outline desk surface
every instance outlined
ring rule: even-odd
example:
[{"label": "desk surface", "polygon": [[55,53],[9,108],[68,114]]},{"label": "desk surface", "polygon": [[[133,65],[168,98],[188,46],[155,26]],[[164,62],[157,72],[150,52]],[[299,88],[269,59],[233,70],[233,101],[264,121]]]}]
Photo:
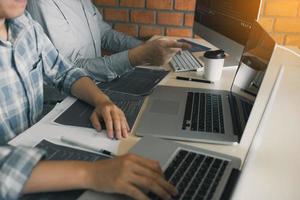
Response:
[{"label": "desk surface", "polygon": [[300,89],[300,62],[297,66],[289,66],[285,67],[281,80],[276,92],[272,97],[262,121],[262,125],[257,132],[246,161],[234,195],[232,199],[276,199],[280,200],[285,199],[300,199],[300,175],[299,171],[300,167],[300,131],[299,117],[300,111],[300,97],[299,93]]},{"label": "desk surface", "polygon": [[[260,90],[261,96],[259,93],[252,112],[254,113],[250,117],[240,144],[231,146],[229,145],[221,145],[190,142],[184,142],[193,146],[204,148],[236,156],[244,160],[252,141],[265,110],[265,106],[267,105],[274,83],[277,77],[280,66],[276,65],[276,66],[269,68],[268,76],[264,81]],[[74,130],[80,134],[87,135],[96,133],[94,129],[68,127],[66,126],[64,131],[55,132],[51,134],[43,132],[45,129],[50,127],[54,130],[56,125],[52,124],[50,120],[61,111],[69,106],[74,102],[73,98],[69,97],[64,100],[62,104],[48,116],[47,116],[37,124],[11,141],[10,144],[15,145],[25,145],[32,146],[38,143],[42,139],[51,139],[49,140],[58,139],[61,135],[66,134],[72,135]],[[170,73],[160,84],[165,85],[180,86],[202,88],[219,89],[228,90],[230,86],[235,73],[236,68],[232,67],[230,68],[224,68],[221,80],[215,84],[209,84],[194,82],[183,81],[175,79],[175,73]],[[130,148],[140,139],[134,135],[134,128],[133,130],[133,134],[127,139],[120,142],[118,153],[122,154],[127,152],[129,148]],[[280,147],[283,149],[290,149],[287,151],[294,151],[299,152],[299,145],[288,148],[285,147],[290,145],[288,142],[283,142],[284,146]],[[242,187],[250,194],[252,190],[248,188],[256,187],[259,191],[259,184],[255,185],[253,181],[252,184],[243,184],[248,187]],[[235,198],[238,199],[254,199],[249,196],[240,195],[239,191],[244,191],[238,189],[235,196],[243,198]],[[268,166],[273,170],[269,170],[270,176],[274,173],[273,166],[270,167],[266,161],[263,173],[268,172]],[[186,75],[198,76],[202,73],[191,72],[187,72]],[[277,131],[272,129],[272,125],[270,125],[270,129],[266,129],[263,131],[268,131],[271,138],[272,136],[271,131]],[[279,57],[273,62],[283,62],[284,55]],[[277,120],[271,123],[277,123],[279,129],[280,127],[280,117]],[[286,76],[294,75],[299,78],[299,70],[298,73],[292,73]],[[264,184],[268,185],[268,181],[275,181],[275,180],[266,179]],[[292,170],[299,169],[299,162]],[[276,112],[284,112],[283,106]],[[272,152],[266,152],[264,156],[268,157],[269,153],[273,155]],[[295,180],[296,186],[299,186],[299,182]],[[206,42],[200,41],[203,44],[209,46]],[[292,92],[299,94],[299,87],[298,90]],[[260,165],[259,158],[258,159],[256,164]],[[291,169],[291,167],[285,166],[285,169]],[[273,143],[273,145],[280,145],[280,143]],[[254,170],[252,175],[259,171]],[[288,118],[286,118],[286,123],[289,123]],[[277,176],[276,180],[280,180],[280,177]],[[270,195],[274,191],[268,191]],[[299,127],[295,131],[299,132]],[[251,170],[248,175],[247,176],[251,175]],[[286,93],[287,97],[290,93]],[[296,102],[300,102],[298,98]],[[280,138],[282,134],[277,136]],[[179,74],[183,76],[185,74]],[[287,101],[288,97],[284,101]]]}]

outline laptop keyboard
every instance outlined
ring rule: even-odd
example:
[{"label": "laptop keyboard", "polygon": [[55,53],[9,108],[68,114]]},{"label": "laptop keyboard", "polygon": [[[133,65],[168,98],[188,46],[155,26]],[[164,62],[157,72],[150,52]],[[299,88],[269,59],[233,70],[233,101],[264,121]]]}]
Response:
[{"label": "laptop keyboard", "polygon": [[222,99],[221,95],[217,94],[201,93],[192,92],[188,92],[187,97],[186,103],[185,112],[182,128],[183,130],[198,131],[216,133],[220,133],[224,134],[224,123],[223,114]]},{"label": "laptop keyboard", "polygon": [[192,55],[192,53],[187,50],[183,50],[185,51],[181,51],[181,54],[176,54],[172,59],[170,62],[171,65],[175,72],[179,72],[196,70],[203,67],[201,63]]},{"label": "laptop keyboard", "polygon": [[[204,199],[207,200],[212,199],[213,196],[220,181],[229,162],[225,160],[213,157],[203,154],[192,152],[185,150],[179,150],[165,171],[165,178],[177,188],[179,195],[172,199],[189,200],[193,200],[191,199],[200,200]],[[161,199],[154,194],[150,192],[149,197],[154,200]]]}]

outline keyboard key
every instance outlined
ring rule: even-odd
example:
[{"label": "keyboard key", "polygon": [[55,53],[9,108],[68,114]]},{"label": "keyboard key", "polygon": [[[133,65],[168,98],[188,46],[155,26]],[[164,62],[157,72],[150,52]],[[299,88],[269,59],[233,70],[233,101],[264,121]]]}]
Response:
[{"label": "keyboard key", "polygon": [[186,106],[184,118],[182,129],[184,129],[185,130],[187,126],[188,128],[190,125],[191,118],[192,106],[193,98],[193,94],[192,92],[188,92],[186,103]]},{"label": "keyboard key", "polygon": [[193,104],[192,117],[191,130],[193,131],[197,131],[198,124],[198,120],[199,106],[199,93],[194,93],[194,99]]}]

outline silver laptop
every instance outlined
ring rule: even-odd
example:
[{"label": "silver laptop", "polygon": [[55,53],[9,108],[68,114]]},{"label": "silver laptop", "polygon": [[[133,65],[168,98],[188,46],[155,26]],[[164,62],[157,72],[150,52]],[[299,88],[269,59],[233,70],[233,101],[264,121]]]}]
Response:
[{"label": "silver laptop", "polygon": [[139,136],[145,136],[149,135],[163,138],[181,140],[228,144],[239,142],[242,136],[245,127],[253,106],[267,67],[275,46],[275,42],[268,34],[258,23],[254,23],[236,74],[231,87],[230,91],[212,90],[162,86],[157,87],[150,96],[147,106],[137,126],[136,133]]},{"label": "silver laptop", "polygon": [[[186,145],[153,137],[145,136],[129,151],[150,159],[158,160],[164,171],[165,176],[168,181],[175,185],[180,195],[174,199],[199,199],[229,199],[233,188],[237,180],[239,173],[239,169],[241,165],[241,160],[238,158]],[[84,193],[80,198],[80,200],[94,200],[99,199],[114,200],[121,199],[132,199],[123,195],[99,193],[93,192]],[[152,200],[159,199],[156,195],[145,191]],[[155,148],[152,147],[155,143]]]}]

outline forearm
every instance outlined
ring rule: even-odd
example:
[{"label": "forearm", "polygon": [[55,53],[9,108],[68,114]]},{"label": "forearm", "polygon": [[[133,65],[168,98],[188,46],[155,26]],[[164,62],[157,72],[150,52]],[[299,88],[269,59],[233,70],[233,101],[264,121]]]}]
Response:
[{"label": "forearm", "polygon": [[104,94],[96,85],[90,78],[86,77],[82,77],[73,84],[71,88],[71,93],[76,97],[90,104],[91,105],[95,106],[100,103],[100,104],[105,101],[109,100],[109,97]]},{"label": "forearm", "polygon": [[101,40],[102,42],[102,48],[106,49],[107,50],[115,52],[119,52],[134,48],[142,44],[143,42],[131,36],[125,35],[124,33],[118,32],[112,29],[109,29],[104,32],[103,33]]},{"label": "forearm", "polygon": [[23,189],[23,194],[29,193],[57,191],[79,189],[88,189],[87,169],[90,164],[88,162],[78,161],[41,161],[33,170],[31,175],[29,179],[26,183]]},{"label": "forearm", "polygon": [[128,55],[128,51],[124,51],[119,53],[118,53],[108,56],[92,58],[88,58],[78,59],[75,63],[76,67],[86,69],[97,81],[104,82],[110,81],[132,70],[132,66],[129,60]]}]

